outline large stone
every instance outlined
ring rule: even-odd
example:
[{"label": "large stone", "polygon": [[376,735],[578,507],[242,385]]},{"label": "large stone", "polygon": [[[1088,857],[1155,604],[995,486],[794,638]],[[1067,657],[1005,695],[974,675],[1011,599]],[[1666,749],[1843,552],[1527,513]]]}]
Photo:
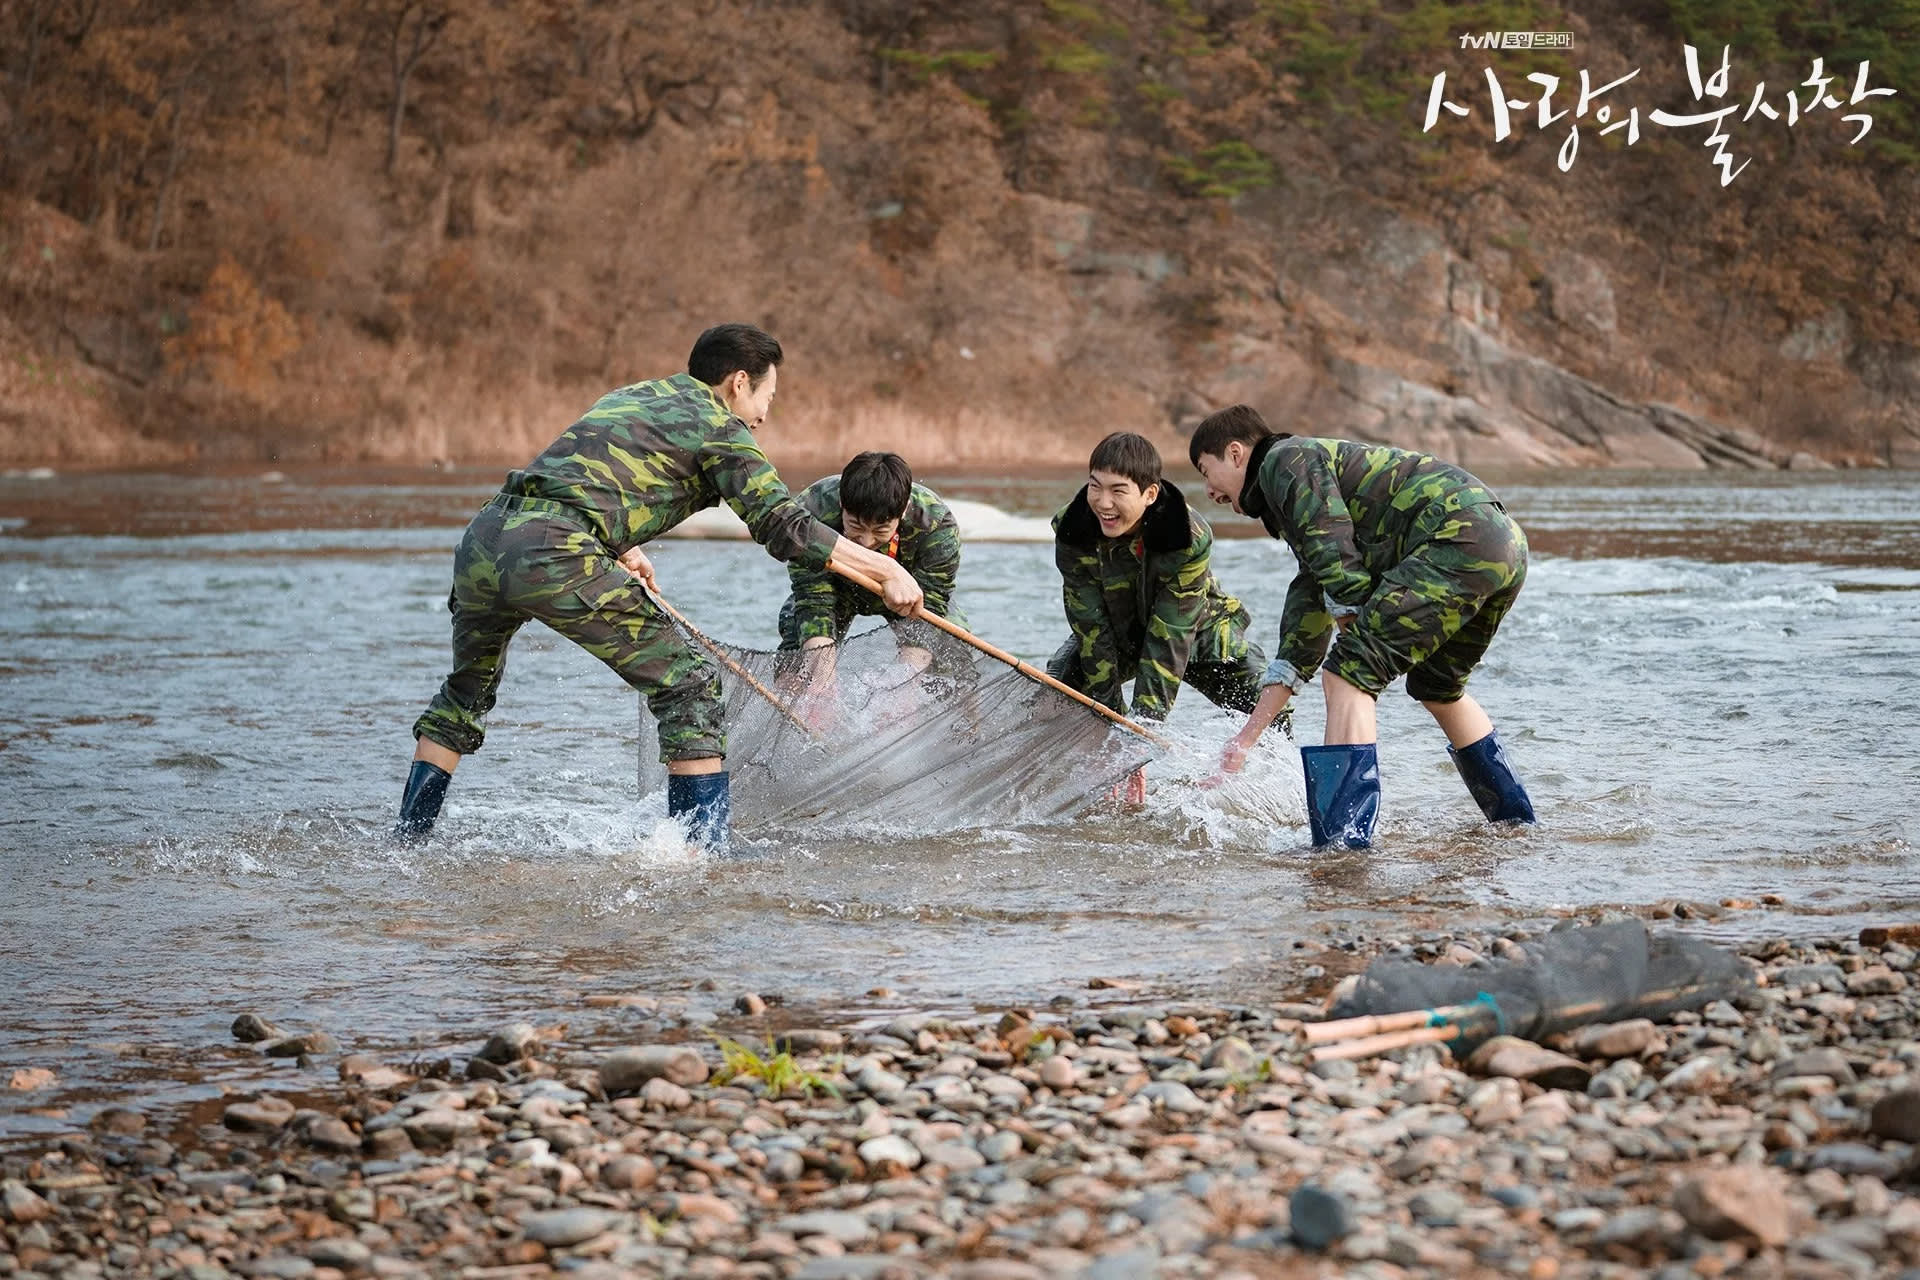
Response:
[{"label": "large stone", "polygon": [[771,1230],[789,1234],[797,1238],[818,1235],[829,1237],[844,1246],[858,1245],[871,1239],[877,1234],[875,1229],[866,1219],[855,1213],[833,1210],[820,1210],[790,1216],[776,1220],[771,1225]]},{"label": "large stone", "polygon": [[1610,1245],[1622,1245],[1645,1252],[1652,1252],[1668,1248],[1684,1231],[1686,1222],[1674,1211],[1655,1205],[1639,1205],[1622,1210],[1602,1224],[1590,1242],[1592,1249],[1604,1249]]},{"label": "large stone", "polygon": [[1885,965],[1876,965],[1849,975],[1845,981],[1846,992],[1853,996],[1867,996],[1893,994],[1905,991],[1909,985],[1906,976]]},{"label": "large stone", "polygon": [[1706,1093],[1717,1087],[1721,1081],[1724,1063],[1721,1058],[1711,1055],[1703,1055],[1689,1060],[1668,1073],[1660,1080],[1660,1088],[1671,1093]]},{"label": "large stone", "polygon": [[658,1176],[658,1169],[652,1160],[643,1156],[630,1154],[617,1157],[607,1163],[600,1171],[601,1182],[612,1190],[631,1191],[643,1190],[653,1185]]},{"label": "large stone", "polygon": [[1774,1075],[1780,1078],[1802,1076],[1826,1077],[1839,1084],[1853,1084],[1857,1078],[1850,1062],[1837,1048],[1823,1047],[1804,1051],[1793,1056],[1775,1067]]},{"label": "large stone", "polygon": [[639,1091],[640,1101],[648,1108],[669,1111],[684,1110],[692,1105],[692,1094],[686,1089],[663,1077],[656,1077],[645,1082]]},{"label": "large stone", "polygon": [[306,1130],[305,1137],[308,1144],[318,1149],[339,1152],[359,1151],[361,1138],[344,1120],[329,1116],[315,1120]]},{"label": "large stone", "polygon": [[615,1214],[585,1207],[531,1213],[520,1223],[525,1238],[550,1248],[563,1248],[582,1243],[603,1234],[619,1220]]},{"label": "large stone", "polygon": [[283,1033],[275,1024],[253,1013],[244,1013],[236,1017],[230,1028],[231,1033],[235,1039],[245,1043],[257,1043],[282,1037]]},{"label": "large stone", "polygon": [[1579,1058],[1619,1059],[1636,1057],[1646,1050],[1659,1035],[1657,1026],[1649,1019],[1633,1019],[1615,1023],[1598,1024],[1580,1028],[1567,1037],[1565,1045],[1568,1052]]},{"label": "large stone", "polygon": [[891,1164],[907,1169],[912,1169],[919,1166],[923,1158],[921,1151],[905,1138],[890,1134],[871,1138],[859,1145],[858,1153],[862,1161],[871,1166]]},{"label": "large stone", "polygon": [[1682,1183],[1673,1194],[1672,1205],[1694,1229],[1712,1239],[1725,1240],[1749,1235],[1770,1247],[1783,1246],[1791,1236],[1791,1210],[1783,1186],[1782,1175],[1775,1169],[1752,1166],[1734,1166],[1705,1172]]},{"label": "large stone", "polygon": [[1226,1036],[1209,1048],[1203,1059],[1203,1066],[1208,1069],[1219,1069],[1243,1075],[1253,1071],[1260,1058],[1247,1041],[1237,1036]]},{"label": "large stone", "polygon": [[1136,1095],[1139,1100],[1176,1115],[1187,1115],[1204,1113],[1210,1110],[1210,1105],[1204,1101],[1188,1086],[1178,1082],[1162,1080],[1148,1084]]},{"label": "large stone", "polygon": [[307,1249],[308,1258],[318,1266],[334,1268],[343,1271],[354,1271],[368,1266],[372,1259],[372,1250],[365,1244],[349,1237],[325,1237],[311,1243]]},{"label": "large stone", "polygon": [[4,1207],[8,1221],[22,1225],[44,1220],[54,1213],[54,1207],[20,1181],[8,1180],[0,1184],[0,1207]]},{"label": "large stone", "polygon": [[1293,1238],[1302,1248],[1318,1251],[1324,1250],[1353,1231],[1356,1225],[1356,1215],[1351,1201],[1342,1194],[1307,1183],[1295,1190],[1290,1198],[1290,1228]]},{"label": "large stone", "polygon": [[1484,1075],[1529,1081],[1547,1088],[1585,1090],[1593,1074],[1591,1068],[1579,1060],[1516,1037],[1501,1036],[1491,1039],[1474,1051],[1467,1061],[1467,1070]]},{"label": "large stone", "polygon": [[339,1047],[335,1038],[325,1032],[310,1032],[265,1042],[262,1046],[262,1052],[268,1057],[298,1057],[337,1052]]},{"label": "large stone", "polygon": [[508,1064],[533,1055],[533,1050],[538,1042],[537,1031],[530,1023],[518,1022],[502,1028],[494,1032],[475,1056],[486,1062],[498,1064]]},{"label": "large stone", "polygon": [[1920,1143],[1920,1088],[1908,1087],[1890,1093],[1876,1102],[1872,1109],[1869,1127],[1875,1137],[1911,1143]]},{"label": "large stone", "polygon": [[599,1069],[600,1086],[609,1094],[633,1092],[643,1087],[646,1081],[659,1078],[681,1086],[689,1086],[707,1081],[710,1073],[709,1065],[697,1049],[683,1045],[653,1045],[618,1049],[601,1062]]},{"label": "large stone", "polygon": [[226,1127],[241,1132],[266,1133],[276,1132],[285,1127],[294,1117],[296,1109],[292,1103],[273,1095],[266,1095],[255,1101],[238,1103],[226,1107],[222,1118]]},{"label": "large stone", "polygon": [[1903,1168],[1903,1159],[1860,1141],[1826,1144],[1808,1149],[1806,1153],[1806,1166],[1811,1169],[1830,1169],[1844,1176],[1867,1175],[1890,1181],[1900,1176]]},{"label": "large stone", "polygon": [[774,1037],[773,1046],[776,1052],[785,1052],[797,1055],[841,1052],[845,1045],[845,1036],[836,1030],[796,1028],[781,1033]]},{"label": "large stone", "polygon": [[485,1115],[473,1111],[443,1107],[430,1107],[406,1118],[403,1123],[404,1131],[413,1142],[431,1145],[450,1145],[461,1138],[481,1133],[489,1126]]}]

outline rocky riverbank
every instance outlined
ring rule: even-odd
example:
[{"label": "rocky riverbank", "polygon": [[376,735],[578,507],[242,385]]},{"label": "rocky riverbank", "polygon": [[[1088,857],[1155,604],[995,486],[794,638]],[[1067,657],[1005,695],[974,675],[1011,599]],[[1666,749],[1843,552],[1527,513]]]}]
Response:
[{"label": "rocky riverbank", "polygon": [[[608,994],[588,1001],[657,1031],[613,1051],[568,1045],[559,1029],[507,1026],[461,1057],[405,1064],[340,1054],[326,1035],[287,1036],[250,1014],[235,1020],[235,1035],[302,1064],[289,1093],[236,1096],[182,1118],[106,1109],[82,1133],[0,1158],[0,1275],[224,1277],[578,1276],[885,1277],[1409,1276],[1876,1276],[1920,1265],[1920,1038],[1915,949],[1879,937],[1821,945],[1766,943],[1745,948],[1757,982],[1746,995],[1672,1020],[1582,1028],[1548,1050],[1495,1041],[1461,1065],[1432,1045],[1373,1060],[1307,1063],[1298,1029],[1319,1003],[1137,1005],[1124,989],[1065,991],[1036,1006],[958,1018],[916,1016],[840,1029],[792,1024],[792,1012],[748,993],[702,1038],[677,1040],[652,996]],[[1512,951],[1518,932],[1417,937],[1394,948],[1440,963],[1471,965]]]}]

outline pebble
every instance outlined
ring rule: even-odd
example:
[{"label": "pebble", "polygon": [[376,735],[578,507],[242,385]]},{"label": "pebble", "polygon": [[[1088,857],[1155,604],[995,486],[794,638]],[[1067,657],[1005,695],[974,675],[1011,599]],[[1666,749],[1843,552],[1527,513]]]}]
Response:
[{"label": "pebble", "polygon": [[1839,1050],[1832,1048],[1815,1048],[1794,1055],[1774,1066],[1774,1074],[1778,1077],[1825,1077],[1840,1084],[1853,1084],[1857,1077],[1850,1062]]},{"label": "pebble", "polygon": [[9,1179],[0,1184],[0,1207],[4,1208],[8,1221],[18,1224],[36,1223],[54,1215],[53,1207],[21,1181]]},{"label": "pebble", "polygon": [[600,1175],[602,1183],[612,1190],[629,1191],[644,1190],[653,1185],[658,1177],[658,1168],[652,1160],[643,1156],[629,1154],[619,1156],[609,1161],[602,1167]]},{"label": "pebble", "polygon": [[693,1106],[693,1096],[688,1090],[664,1077],[656,1077],[646,1081],[639,1091],[639,1097],[644,1106],[666,1111],[681,1111]]},{"label": "pebble", "polygon": [[773,1046],[776,1052],[786,1052],[794,1055],[838,1053],[845,1047],[845,1037],[841,1032],[825,1029],[790,1029],[774,1037]]},{"label": "pebble", "polygon": [[346,1122],[336,1117],[321,1117],[308,1126],[305,1132],[306,1141],[317,1149],[341,1152],[359,1151],[362,1139]]},{"label": "pebble", "polygon": [[1637,1057],[1659,1038],[1658,1027],[1649,1019],[1634,1019],[1615,1023],[1600,1024],[1579,1029],[1567,1037],[1566,1050],[1575,1057],[1613,1059]]},{"label": "pebble", "polygon": [[144,1132],[147,1122],[145,1115],[138,1111],[124,1107],[108,1107],[96,1114],[90,1122],[90,1127],[99,1132],[119,1136],[136,1136]]},{"label": "pebble", "polygon": [[255,1101],[232,1104],[225,1109],[221,1118],[226,1127],[244,1132],[261,1133],[276,1132],[285,1127],[294,1117],[296,1110],[292,1103],[273,1095],[266,1095]]},{"label": "pebble", "polygon": [[649,1080],[659,1078],[683,1087],[703,1083],[710,1075],[710,1067],[699,1050],[683,1045],[651,1045],[617,1050],[603,1059],[598,1068],[600,1086],[608,1094],[636,1092]]},{"label": "pebble", "polygon": [[231,1023],[230,1032],[235,1039],[244,1043],[256,1043],[281,1038],[284,1034],[278,1027],[269,1021],[253,1013],[242,1013]]},{"label": "pebble", "polygon": [[486,1063],[510,1064],[532,1056],[538,1041],[538,1034],[534,1026],[525,1022],[516,1022],[493,1032],[475,1056]]},{"label": "pebble", "polygon": [[1296,1189],[1289,1198],[1289,1221],[1292,1238],[1304,1248],[1322,1252],[1336,1242],[1352,1233],[1356,1225],[1353,1205],[1343,1194],[1307,1183]]},{"label": "pebble", "polygon": [[1466,1208],[1466,1200],[1458,1193],[1442,1186],[1420,1190],[1409,1202],[1408,1207],[1416,1222],[1426,1227],[1448,1227],[1457,1225]]},{"label": "pebble", "polygon": [[351,1271],[366,1267],[372,1260],[372,1250],[368,1245],[349,1237],[323,1237],[307,1245],[307,1258],[317,1267],[330,1267],[345,1271]]},{"label": "pebble", "polygon": [[[1642,1020],[1574,1030],[1547,1047],[1509,1040],[1459,1068],[1437,1047],[1309,1068],[1290,1019],[1321,1016],[1319,1006],[1151,1006],[1135,995],[1045,1000],[973,1016],[895,1015],[881,1031],[789,1033],[791,1052],[854,1052],[839,1092],[772,1097],[754,1080],[711,1081],[712,1038],[744,1033],[681,1002],[604,1006],[708,1039],[589,1053],[562,1040],[539,1047],[528,1023],[504,1028],[486,1078],[459,1080],[460,1059],[395,1067],[360,1054],[342,1059],[331,1095],[231,1099],[200,1129],[155,1119],[180,1146],[114,1130],[106,1111],[39,1151],[0,1150],[2,1274],[161,1274],[209,1280],[221,1269],[300,1280],[457,1274],[519,1280],[561,1269],[581,1280],[637,1274],[772,1280],[835,1276],[1251,1277],[1321,1267],[1378,1280],[1421,1274],[1713,1277],[1774,1257],[1754,1273],[1844,1277],[1920,1253],[1920,1207],[1905,1173],[1920,1126],[1920,991],[1860,990],[1912,969],[1860,948],[1773,940],[1747,948],[1767,985],[1660,1025]],[[1476,963],[1516,947],[1509,938],[1434,932],[1405,943],[1406,954]],[[1356,941],[1356,960],[1388,944]]]},{"label": "pebble", "polygon": [[1896,1090],[1879,1099],[1872,1107],[1868,1129],[1875,1137],[1903,1142],[1920,1144],[1920,1088],[1909,1087]]},{"label": "pebble", "polygon": [[851,1212],[824,1210],[795,1215],[777,1220],[771,1224],[773,1230],[801,1238],[812,1236],[824,1236],[844,1246],[859,1245],[873,1238],[878,1233],[864,1218]]},{"label": "pebble", "polygon": [[335,1038],[325,1032],[311,1032],[266,1041],[262,1046],[262,1051],[266,1056],[278,1058],[300,1057],[337,1052],[339,1047]]},{"label": "pebble", "polygon": [[1546,1088],[1585,1090],[1592,1076],[1592,1069],[1576,1058],[1515,1037],[1497,1036],[1485,1042],[1470,1055],[1466,1068],[1473,1073],[1533,1082]]},{"label": "pebble", "polygon": [[1671,1199],[1675,1208],[1687,1223],[1710,1239],[1723,1240],[1748,1236],[1774,1248],[1784,1243],[1789,1236],[1791,1214],[1779,1173],[1772,1169],[1737,1166],[1705,1172],[1681,1183]]},{"label": "pebble", "polygon": [[521,1221],[521,1229],[526,1239],[551,1248],[563,1248],[582,1243],[603,1234],[620,1220],[614,1215],[597,1209],[576,1208],[530,1213]]},{"label": "pebble", "polygon": [[889,1134],[868,1139],[859,1145],[858,1152],[861,1159],[871,1166],[890,1163],[908,1169],[916,1168],[922,1163],[923,1155],[919,1148],[905,1138]]}]

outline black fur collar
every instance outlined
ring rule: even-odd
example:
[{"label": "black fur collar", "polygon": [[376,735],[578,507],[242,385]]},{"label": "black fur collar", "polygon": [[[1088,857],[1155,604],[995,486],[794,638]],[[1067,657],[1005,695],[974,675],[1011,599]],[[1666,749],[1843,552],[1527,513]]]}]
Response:
[{"label": "black fur collar", "polygon": [[[1140,531],[1149,554],[1183,551],[1191,546],[1192,532],[1188,505],[1181,491],[1172,482],[1161,480],[1159,496],[1144,514]],[[1069,505],[1061,520],[1058,533],[1059,540],[1073,546],[1092,546],[1102,538],[1097,516],[1091,510],[1084,485]]]},{"label": "black fur collar", "polygon": [[1264,437],[1253,445],[1248,458],[1242,492],[1239,496],[1239,504],[1243,513],[1267,523],[1268,504],[1259,484],[1259,472],[1268,452],[1284,436],[1275,434]]}]

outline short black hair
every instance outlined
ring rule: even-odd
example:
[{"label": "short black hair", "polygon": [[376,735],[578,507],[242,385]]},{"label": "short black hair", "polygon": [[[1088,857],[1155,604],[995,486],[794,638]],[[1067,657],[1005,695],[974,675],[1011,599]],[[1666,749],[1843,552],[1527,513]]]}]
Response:
[{"label": "short black hair", "polygon": [[1104,471],[1131,479],[1143,492],[1148,486],[1161,482],[1163,468],[1161,456],[1153,443],[1141,435],[1125,432],[1115,432],[1106,437],[1094,448],[1088,463],[1089,471]]},{"label": "short black hair", "polygon": [[727,323],[710,327],[697,338],[688,360],[688,373],[709,386],[718,386],[736,371],[744,370],[753,384],[757,385],[771,366],[779,365],[783,359],[782,348],[777,340],[761,329],[744,323]]},{"label": "short black hair", "polygon": [[1190,460],[1197,469],[1200,457],[1207,455],[1224,458],[1227,445],[1236,441],[1251,446],[1270,436],[1289,434],[1273,432],[1257,410],[1246,404],[1237,404],[1208,415],[1196,427],[1191,437],[1189,450]]},{"label": "short black hair", "polygon": [[902,516],[910,499],[913,482],[912,472],[903,458],[892,452],[867,451],[857,455],[846,464],[841,473],[840,499],[843,513],[868,524],[879,524]]}]

